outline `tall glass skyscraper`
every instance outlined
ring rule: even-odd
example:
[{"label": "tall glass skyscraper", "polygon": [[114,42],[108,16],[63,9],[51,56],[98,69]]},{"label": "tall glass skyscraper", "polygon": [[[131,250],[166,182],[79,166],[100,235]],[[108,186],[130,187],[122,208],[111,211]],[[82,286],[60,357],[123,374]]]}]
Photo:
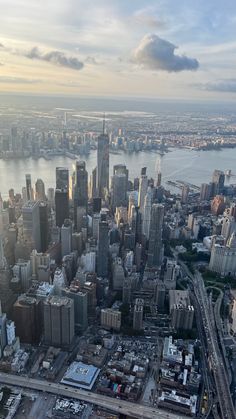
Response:
[{"label": "tall glass skyscraper", "polygon": [[97,154],[97,190],[98,196],[103,197],[105,196],[105,191],[109,189],[109,137],[105,132],[105,128],[103,123],[103,133],[98,137]]}]

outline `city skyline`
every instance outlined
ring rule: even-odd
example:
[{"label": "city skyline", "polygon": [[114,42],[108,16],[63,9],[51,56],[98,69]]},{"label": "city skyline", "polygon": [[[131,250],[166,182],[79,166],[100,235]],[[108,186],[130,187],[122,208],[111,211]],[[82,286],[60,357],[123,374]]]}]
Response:
[{"label": "city skyline", "polygon": [[228,0],[223,11],[219,0],[207,2],[180,1],[177,9],[174,0],[157,2],[140,0],[128,5],[125,1],[101,1],[97,6],[92,2],[60,0],[47,5],[45,1],[38,3],[25,0],[19,4],[16,0],[7,1],[1,0],[0,35],[0,92],[30,93],[114,97],[140,97],[178,99],[207,100],[233,100],[236,89],[236,81],[234,73],[236,7],[233,1]]}]

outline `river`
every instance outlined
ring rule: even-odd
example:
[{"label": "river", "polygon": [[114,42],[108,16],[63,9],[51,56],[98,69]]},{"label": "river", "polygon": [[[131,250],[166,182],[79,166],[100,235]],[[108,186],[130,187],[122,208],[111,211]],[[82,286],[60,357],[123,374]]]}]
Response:
[{"label": "river", "polygon": [[[226,170],[231,169],[233,174],[236,174],[236,148],[234,149],[223,149],[219,151],[200,151],[181,149],[173,149],[161,158],[161,166],[163,185],[168,180],[185,180],[191,183],[198,185],[202,183],[211,181],[211,177],[214,169]],[[33,184],[39,177],[44,181],[46,189],[49,187],[55,187],[55,170],[57,166],[67,166],[72,174],[74,162],[68,157],[55,157],[49,161],[42,158],[35,160],[31,158],[15,160],[0,160],[0,191],[3,198],[7,197],[9,188],[14,188],[15,192],[20,192],[25,183],[25,173],[31,174]],[[150,152],[142,152],[130,154],[122,152],[118,154],[110,154],[110,174],[112,174],[112,166],[119,163],[125,164],[129,170],[129,177],[132,179],[140,175],[141,167],[147,167],[147,173],[149,177],[156,177],[157,164],[158,154]],[[89,156],[81,158],[86,161],[87,169],[90,175],[92,170],[96,165],[96,151],[92,151]],[[228,180],[231,184],[236,182],[236,177],[232,177]]]}]

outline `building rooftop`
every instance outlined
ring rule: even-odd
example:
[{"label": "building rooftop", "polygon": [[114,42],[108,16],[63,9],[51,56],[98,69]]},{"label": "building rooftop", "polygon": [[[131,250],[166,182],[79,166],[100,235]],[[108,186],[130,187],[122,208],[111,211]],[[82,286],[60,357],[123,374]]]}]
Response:
[{"label": "building rooftop", "polygon": [[70,385],[72,386],[86,389],[91,390],[95,382],[100,371],[101,370],[92,365],[88,365],[81,362],[73,362],[69,367],[66,372],[62,380],[60,381],[64,384]]}]

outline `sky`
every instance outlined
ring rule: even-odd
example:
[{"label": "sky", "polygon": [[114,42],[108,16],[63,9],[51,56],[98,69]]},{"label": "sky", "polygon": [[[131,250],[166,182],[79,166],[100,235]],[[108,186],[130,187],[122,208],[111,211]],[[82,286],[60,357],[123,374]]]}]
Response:
[{"label": "sky", "polygon": [[94,96],[107,97],[130,97],[160,99],[210,100],[219,101],[236,100],[236,4],[235,0],[149,0],[0,0],[0,92]]}]

